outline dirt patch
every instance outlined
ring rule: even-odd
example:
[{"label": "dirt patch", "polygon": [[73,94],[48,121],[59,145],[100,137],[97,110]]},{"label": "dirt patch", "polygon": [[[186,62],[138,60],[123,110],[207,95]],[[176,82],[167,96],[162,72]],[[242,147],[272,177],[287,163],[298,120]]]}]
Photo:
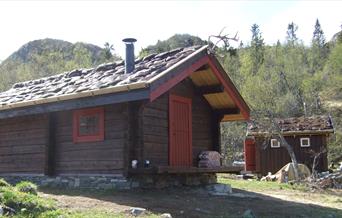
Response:
[{"label": "dirt patch", "polygon": [[[54,190],[46,190],[39,195],[52,198],[56,200],[61,208],[73,210],[78,210],[99,209],[118,213],[124,211],[132,207],[142,207],[154,214],[170,213],[174,217],[241,217],[244,211],[250,209],[259,217],[322,217],[330,215],[333,217],[338,217],[342,216],[342,212],[341,208],[333,208],[317,204],[307,201],[302,202],[298,196],[298,194],[290,195],[284,190],[274,193],[265,193],[249,192],[237,189],[232,190],[235,194],[228,196],[212,196],[200,189],[188,188],[172,188],[174,189],[156,190],[137,190],[108,192],[104,193],[72,191]],[[297,201],[293,199],[296,196]]]}]

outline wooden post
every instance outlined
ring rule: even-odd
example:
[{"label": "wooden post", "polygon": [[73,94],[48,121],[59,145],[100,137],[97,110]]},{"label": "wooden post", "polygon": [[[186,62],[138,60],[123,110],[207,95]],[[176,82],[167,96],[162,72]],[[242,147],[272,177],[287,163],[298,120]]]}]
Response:
[{"label": "wooden post", "polygon": [[213,150],[214,150],[220,153],[221,151],[221,136],[220,127],[220,123],[223,117],[219,114],[217,113],[213,113],[212,126],[212,130],[213,146]]},{"label": "wooden post", "polygon": [[146,102],[142,101],[136,101],[132,102],[128,102],[127,105],[127,113],[128,127],[127,146],[125,146],[124,155],[126,177],[131,165],[131,160],[134,159],[138,159],[140,163],[142,160],[140,156],[142,154],[138,154],[141,149],[142,144],[141,139],[142,136],[140,132],[142,128],[141,117],[141,111],[142,105]]},{"label": "wooden post", "polygon": [[55,153],[56,137],[56,133],[55,135],[56,129],[56,114],[54,113],[50,113],[46,116],[48,116],[47,133],[47,140],[45,156],[45,175],[52,176],[55,174]]}]

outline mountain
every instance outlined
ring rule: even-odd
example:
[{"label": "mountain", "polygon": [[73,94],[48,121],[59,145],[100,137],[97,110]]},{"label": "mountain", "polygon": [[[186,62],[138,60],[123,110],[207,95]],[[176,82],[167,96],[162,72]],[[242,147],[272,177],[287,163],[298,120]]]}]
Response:
[{"label": "mountain", "polygon": [[108,55],[108,49],[91,44],[79,42],[75,43],[71,43],[66,41],[55,39],[46,38],[32,41],[25,44],[7,58],[0,63],[0,91],[7,89],[12,85],[17,82],[39,78],[61,73],[65,71],[69,71],[76,68],[89,68],[104,62],[113,61],[119,59],[116,55]]},{"label": "mountain", "polygon": [[56,51],[64,53],[64,55],[67,60],[71,60],[73,58],[72,51],[80,47],[84,48],[90,52],[92,56],[92,60],[95,60],[99,58],[103,49],[98,46],[86,43],[78,42],[74,44],[66,41],[55,39],[47,38],[45,39],[35,40],[27,43],[24,45],[17,51],[10,55],[7,59],[16,61],[20,61],[26,63],[32,60],[32,56],[36,54],[40,55],[46,52],[56,52]]},{"label": "mountain", "polygon": [[176,48],[183,47],[187,47],[197,45],[203,45],[207,44],[207,42],[196,36],[195,36],[188,34],[176,34],[165,40],[158,40],[156,44],[155,45],[151,45],[141,50],[141,51],[139,55],[140,57],[148,55],[154,53],[159,53],[169,51]]}]

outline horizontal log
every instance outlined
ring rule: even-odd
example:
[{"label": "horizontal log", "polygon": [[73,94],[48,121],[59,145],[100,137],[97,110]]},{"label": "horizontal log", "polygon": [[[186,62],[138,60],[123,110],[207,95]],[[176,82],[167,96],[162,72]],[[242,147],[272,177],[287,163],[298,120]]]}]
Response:
[{"label": "horizontal log", "polygon": [[55,175],[64,175],[68,176],[72,175],[76,175],[97,176],[109,175],[108,176],[122,175],[124,171],[123,168],[121,169],[108,169],[104,170],[98,169],[93,170],[91,169],[82,170],[74,169],[70,169],[66,170],[62,169],[56,169],[55,173],[57,174]]},{"label": "horizontal log", "polygon": [[145,116],[143,120],[143,125],[147,127],[147,129],[149,125],[150,126],[163,127],[168,128],[169,122],[168,124],[168,120],[164,119],[162,119],[154,117],[149,117]]},{"label": "horizontal log", "polygon": [[56,142],[56,151],[65,151],[80,150],[99,149],[120,149],[124,147],[127,142],[126,141],[122,139],[117,139],[119,140],[107,140],[100,142],[91,142],[77,143],[69,142],[59,143],[58,139]]},{"label": "horizontal log", "polygon": [[164,119],[168,119],[168,113],[167,111],[159,110],[151,108],[144,108],[143,115],[144,116],[154,117]]},{"label": "horizontal log", "polygon": [[168,137],[168,128],[163,127],[159,127],[151,126],[146,125],[145,127],[144,125],[144,134],[151,135],[156,135]]},{"label": "horizontal log", "polygon": [[59,161],[65,161],[70,160],[77,161],[77,160],[81,161],[108,160],[122,160],[123,158],[123,149],[110,149],[112,150],[106,149],[101,150],[99,149],[93,149],[91,150],[80,150],[68,151],[58,152],[56,155],[56,160]]},{"label": "horizontal log", "polygon": [[101,170],[105,171],[109,171],[115,169],[122,169],[124,165],[122,161],[68,161],[58,162],[57,160],[56,165],[56,170],[65,171],[71,170],[88,171],[94,171],[96,170],[101,171]]},{"label": "horizontal log", "polygon": [[144,142],[146,143],[150,142],[151,143],[156,142],[154,143],[164,144],[168,144],[169,139],[168,138],[168,137],[157,135],[149,135],[145,134],[144,137]]},{"label": "horizontal log", "polygon": [[10,154],[24,154],[39,153],[43,153],[45,148],[45,145],[28,145],[24,146],[20,145],[21,146],[15,145],[13,146],[0,147],[0,156]]},{"label": "horizontal log", "polygon": [[157,154],[156,153],[160,154],[164,154],[165,156],[165,152],[167,156],[168,152],[168,144],[162,144],[150,143],[146,143],[145,141],[144,146],[144,152],[146,156],[153,154]]}]

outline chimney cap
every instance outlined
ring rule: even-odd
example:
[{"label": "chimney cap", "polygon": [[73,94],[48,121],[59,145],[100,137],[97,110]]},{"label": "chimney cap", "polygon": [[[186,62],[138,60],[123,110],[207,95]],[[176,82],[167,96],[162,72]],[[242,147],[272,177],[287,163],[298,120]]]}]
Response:
[{"label": "chimney cap", "polygon": [[126,38],[122,40],[123,42],[128,43],[133,43],[137,41],[135,38]]}]

